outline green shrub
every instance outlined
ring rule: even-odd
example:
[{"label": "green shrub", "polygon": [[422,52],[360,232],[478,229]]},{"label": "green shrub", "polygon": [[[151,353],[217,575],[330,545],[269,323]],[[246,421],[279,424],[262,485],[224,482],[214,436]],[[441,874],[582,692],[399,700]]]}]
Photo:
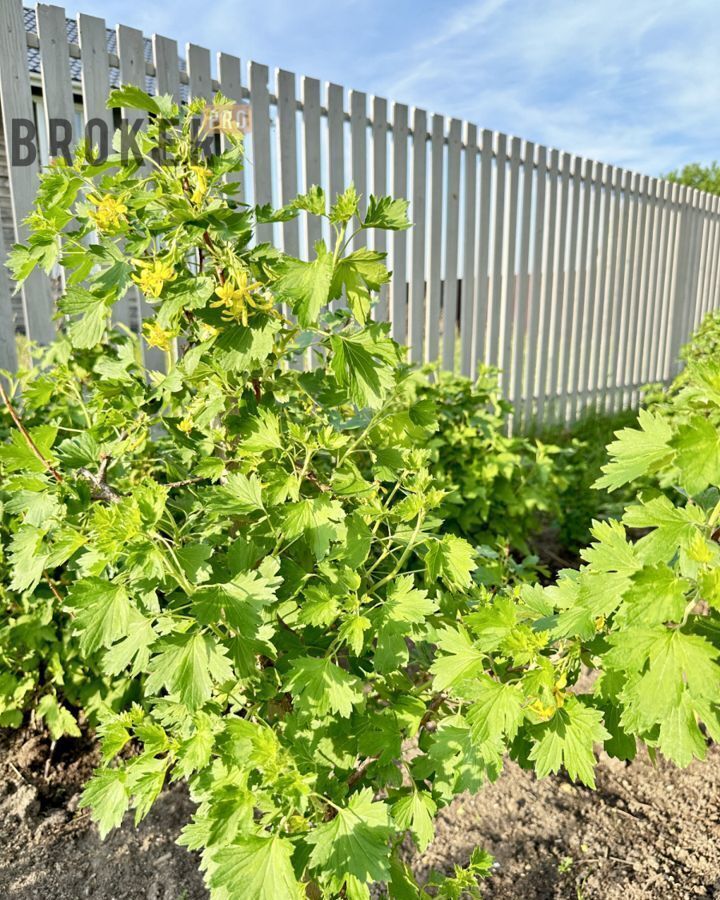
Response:
[{"label": "green shrub", "polygon": [[431,451],[431,472],[446,493],[441,508],[441,514],[448,528],[478,544],[504,545],[523,554],[530,554],[532,537],[541,530],[547,520],[559,514],[561,493],[565,490],[564,480],[556,474],[559,448],[547,443],[507,434],[511,405],[501,397],[497,371],[482,368],[476,380],[435,372],[432,381],[417,375],[417,397],[431,402],[438,412],[438,426],[428,445]]},{"label": "green shrub", "polygon": [[[34,597],[48,577],[58,589],[83,658],[100,658],[104,676],[134,679],[142,699],[101,722],[103,763],[83,795],[104,836],[133,807],[137,822],[145,816],[167,780],[186,779],[198,807],[181,840],[201,852],[212,895],[223,900],[280,900],[302,896],[368,898],[371,882],[388,883],[391,897],[477,896],[477,879],[488,872],[489,857],[476,851],[467,869],[418,889],[399,852],[407,832],[422,851],[432,838],[434,813],[458,794],[497,778],[507,755],[543,776],[564,767],[571,778],[594,787],[595,744],[627,757],[636,734],[681,763],[705,749],[697,717],[713,732],[718,681],[713,608],[717,561],[713,537],[720,504],[704,488],[712,472],[697,470],[698,448],[711,449],[707,425],[720,403],[709,393],[677,438],[643,414],[641,432],[622,433],[605,477],[609,488],[668,465],[677,468],[684,488],[698,499],[628,511],[626,524],[651,529],[635,546],[627,542],[621,524],[600,525],[585,567],[546,589],[524,584],[493,594],[476,581],[480,556],[467,540],[443,530],[441,511],[446,495],[429,471],[437,412],[383,326],[369,319],[371,296],[388,278],[382,254],[360,247],[348,253],[351,234],[406,227],[406,202],[370,197],[364,218],[352,187],[330,204],[318,187],[277,212],[238,205],[225,175],[240,163],[241,148],[204,160],[192,143],[190,120],[167,99],[126,88],[112,95],[111,105],[146,109],[152,122],[140,138],[147,166],[91,165],[80,155],[72,166],[56,165],[43,179],[29,243],[12,253],[16,278],[59,260],[67,284],[61,304],[74,354],[98,352],[78,400],[89,421],[78,433],[16,432],[5,450],[6,492],[19,509],[10,520],[9,569],[17,591]],[[146,342],[167,351],[166,371],[149,370],[108,328],[109,313],[134,282],[156,309],[145,329]],[[302,211],[321,217],[332,244],[318,243],[313,261],[303,263],[251,238],[255,222],[284,221]],[[602,672],[592,693],[581,693],[577,681],[586,666]],[[163,143],[173,165],[153,166],[148,156]],[[50,368],[51,393],[36,411],[51,410],[57,378]],[[324,314],[328,302],[342,298],[347,308]],[[308,372],[299,363],[310,351],[315,363]]]},{"label": "green shrub", "polygon": [[[27,713],[46,724],[52,738],[79,734],[79,719],[96,725],[100,715],[125,704],[136,695],[128,679],[109,677],[102,672],[99,656],[84,655],[74,634],[71,613],[64,605],[59,585],[45,570],[40,582],[31,589],[24,580],[23,572],[34,567],[32,539],[25,548],[15,544],[10,558],[3,550],[10,545],[15,531],[24,524],[29,538],[56,510],[54,501],[44,493],[43,466],[27,457],[27,445],[4,404],[0,403],[0,592],[0,726],[20,726]],[[90,374],[91,354],[84,354],[85,359],[71,359],[68,342],[60,342],[38,357],[41,364],[13,375],[5,373],[8,397],[23,393],[23,424],[39,447],[62,437],[80,433],[88,425],[80,393]],[[11,568],[21,570],[13,576]]]}]

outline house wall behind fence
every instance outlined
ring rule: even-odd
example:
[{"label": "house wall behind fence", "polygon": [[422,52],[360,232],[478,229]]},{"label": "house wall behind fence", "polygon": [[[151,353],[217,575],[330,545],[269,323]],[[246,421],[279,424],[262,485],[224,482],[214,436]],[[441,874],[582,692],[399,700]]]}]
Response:
[{"label": "house wall behind fence", "polygon": [[[234,100],[249,100],[253,118],[240,194],[248,203],[283,203],[318,183],[333,197],[352,180],[361,195],[390,193],[411,200],[412,231],[359,237],[388,254],[393,280],[382,294],[375,316],[391,321],[393,337],[409,347],[409,359],[472,375],[481,362],[501,367],[503,393],[516,407],[514,427],[571,421],[588,408],[611,411],[636,404],[643,383],[669,380],[677,369],[678,350],[705,313],[720,306],[720,198],[659,179],[582,158],[436,114],[281,70],[271,74],[266,66],[221,53],[213,61],[207,49],[189,44],[180,59],[176,41],[123,26],[110,30],[101,19],[82,15],[73,23],[59,7],[39,5],[35,11],[22,9],[21,0],[4,0],[0,5],[0,98],[6,135],[13,116],[59,117],[76,117],[78,133],[88,119],[109,116],[103,105],[110,86],[128,82],[181,99],[212,96],[218,89]],[[40,276],[30,281],[13,313],[6,283],[0,278],[0,333],[10,334],[17,327],[41,342],[52,337],[51,298],[47,280]],[[0,217],[6,245],[30,205],[38,174],[31,169],[9,168],[12,208],[8,208],[0,169]],[[274,239],[287,252],[307,258],[325,226],[302,213],[300,220],[259,227],[258,240]],[[0,366],[13,366],[11,341],[0,342]],[[129,323],[139,301],[130,297],[118,314]]]}]

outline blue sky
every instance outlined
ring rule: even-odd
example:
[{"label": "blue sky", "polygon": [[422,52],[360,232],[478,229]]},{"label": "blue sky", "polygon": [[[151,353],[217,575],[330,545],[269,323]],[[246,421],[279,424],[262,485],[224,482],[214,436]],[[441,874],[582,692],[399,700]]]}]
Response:
[{"label": "blue sky", "polygon": [[80,10],[104,17],[109,25],[119,22],[176,38],[182,48],[189,41],[265,63],[408,103],[601,161],[656,175],[689,161],[709,162],[720,157],[720,18],[717,0],[540,0],[299,0],[141,0],[80,0],[78,7],[68,7],[69,16]]}]

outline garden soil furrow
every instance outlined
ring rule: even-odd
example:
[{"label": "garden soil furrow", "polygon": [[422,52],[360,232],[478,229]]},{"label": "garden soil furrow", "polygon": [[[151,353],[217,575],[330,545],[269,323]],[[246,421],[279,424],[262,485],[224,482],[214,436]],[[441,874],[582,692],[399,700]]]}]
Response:
[{"label": "garden soil furrow", "polygon": [[[499,781],[473,797],[463,796],[439,816],[436,840],[416,867],[420,872],[465,863],[475,845],[485,846],[497,859],[494,875],[485,888],[486,900],[685,900],[695,897],[720,898],[720,750],[712,748],[707,764],[695,763],[683,772],[664,762],[654,767],[645,756],[628,765],[604,757],[597,771],[597,793],[558,778],[541,780],[511,764]],[[59,743],[52,754],[48,739],[27,732],[0,737],[0,897],[12,900],[195,900],[207,897],[194,855],[173,843],[193,808],[183,787],[176,786],[166,791],[137,830],[129,819],[103,843],[85,814],[77,811],[79,790],[100,757],[94,743],[68,740]]]}]

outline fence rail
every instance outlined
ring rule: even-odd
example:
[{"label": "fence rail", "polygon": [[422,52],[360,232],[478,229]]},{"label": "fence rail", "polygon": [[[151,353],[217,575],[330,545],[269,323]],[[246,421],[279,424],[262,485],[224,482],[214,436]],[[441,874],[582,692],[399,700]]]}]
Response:
[{"label": "fence rail", "polygon": [[[189,43],[181,60],[176,41],[121,25],[110,31],[101,19],[80,14],[75,23],[58,7],[41,4],[25,11],[20,0],[2,0],[0,7],[0,97],[4,134],[9,136],[14,118],[34,119],[44,145],[40,162],[46,162],[49,119],[61,117],[75,122],[78,137],[90,118],[110,119],[104,104],[109,86],[127,82],[183,100],[212,96],[215,91],[250,103],[253,118],[239,194],[248,204],[283,203],[317,183],[334,196],[352,180],[365,203],[369,192],[409,198],[413,230],[370,238],[373,248],[388,252],[393,276],[374,314],[390,321],[394,337],[409,348],[409,358],[471,375],[482,362],[500,367],[504,394],[515,406],[515,427],[573,420],[587,408],[611,411],[636,403],[643,383],[670,380],[677,368],[678,350],[705,313],[720,306],[720,197],[545,147],[464,122],[278,69],[271,80],[268,67],[249,61],[244,81],[240,59],[220,52],[213,67],[210,50]],[[46,277],[34,275],[25,286],[20,307],[11,304],[8,279],[0,274],[0,367],[13,367],[16,328],[45,343],[54,333],[52,294]],[[6,166],[11,206],[3,203],[3,171],[0,175],[0,258],[10,240],[24,239],[23,220],[30,208],[37,183],[37,168]],[[287,252],[307,258],[325,226],[304,214],[300,220],[258,227],[258,240],[274,239]],[[130,322],[133,303],[127,302],[118,314]]]}]

